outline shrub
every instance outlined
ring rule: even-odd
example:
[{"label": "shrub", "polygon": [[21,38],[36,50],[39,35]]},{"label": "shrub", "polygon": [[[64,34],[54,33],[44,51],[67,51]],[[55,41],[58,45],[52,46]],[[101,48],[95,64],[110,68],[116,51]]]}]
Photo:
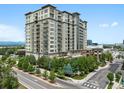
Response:
[{"label": "shrub", "polygon": [[48,77],[48,72],[46,70],[43,72],[43,76],[46,81]]},{"label": "shrub", "polygon": [[27,69],[28,72],[32,72],[36,69],[31,65],[29,65]]},{"label": "shrub", "polygon": [[29,62],[28,64],[28,62],[24,62],[22,65],[22,67],[24,71],[28,71]]},{"label": "shrub", "polygon": [[41,72],[39,68],[36,69],[36,74],[41,74]]},{"label": "shrub", "polygon": [[55,71],[50,71],[50,75],[49,78],[51,83],[54,83],[55,81],[56,76],[54,72]]},{"label": "shrub", "polygon": [[107,77],[111,83],[112,80],[113,82],[114,77],[113,73],[108,73]]}]

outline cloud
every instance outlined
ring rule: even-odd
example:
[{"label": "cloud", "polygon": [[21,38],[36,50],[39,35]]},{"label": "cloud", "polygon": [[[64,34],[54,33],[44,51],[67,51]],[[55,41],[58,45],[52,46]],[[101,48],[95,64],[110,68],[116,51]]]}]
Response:
[{"label": "cloud", "polygon": [[108,28],[109,26],[109,24],[100,24],[99,27],[104,28]]},{"label": "cloud", "polygon": [[16,27],[9,25],[4,24],[0,24],[0,41],[24,41],[25,39],[25,37],[24,30],[22,30],[17,27]]},{"label": "cloud", "polygon": [[119,25],[119,23],[118,22],[114,22],[109,24],[107,23],[101,24],[98,26],[102,28],[106,28],[115,27]]},{"label": "cloud", "polygon": [[111,27],[115,27],[118,26],[118,22],[113,22],[111,25]]}]

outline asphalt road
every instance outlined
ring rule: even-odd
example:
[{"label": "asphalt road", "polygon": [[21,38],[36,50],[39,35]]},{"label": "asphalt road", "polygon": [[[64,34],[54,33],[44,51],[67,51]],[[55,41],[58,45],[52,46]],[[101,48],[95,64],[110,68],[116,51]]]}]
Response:
[{"label": "asphalt road", "polygon": [[81,86],[73,83],[72,81],[72,83],[70,82],[65,81],[58,78],[57,77],[56,82],[59,83],[63,88],[70,89],[83,89],[85,88]]},{"label": "asphalt road", "polygon": [[[120,71],[121,65],[122,67],[122,62],[117,62],[110,64],[109,67],[108,67],[104,69],[99,70],[96,74],[91,77],[87,82],[84,83],[87,83],[88,81],[88,83],[96,86],[100,89],[104,89],[106,86],[108,82],[107,75],[109,72],[116,73],[114,72]],[[89,88],[91,87],[86,87]],[[84,85],[83,83],[82,85]]]},{"label": "asphalt road", "polygon": [[54,86],[48,83],[44,82],[44,81],[33,76],[24,72],[17,69],[14,70],[17,72],[17,75],[19,82],[26,86],[27,88],[32,89],[63,89],[61,88],[66,89],[80,89],[84,87],[79,86],[69,82],[62,80],[57,78],[56,81],[58,85],[59,83],[59,86]]},{"label": "asphalt road", "polygon": [[[107,73],[111,72],[115,72],[119,70],[120,69],[122,65],[121,62],[116,62],[111,64],[110,65],[110,66],[104,69],[99,70],[96,74],[91,77],[87,82],[84,83],[86,84],[82,84],[82,86],[74,84],[75,83],[71,83],[60,79],[56,79],[57,84],[59,84],[59,86],[54,86],[50,84],[45,82],[45,81],[35,77],[31,75],[26,73],[19,70],[15,70],[17,73],[17,78],[18,76],[19,82],[20,82],[26,86],[27,87],[31,89],[59,89],[63,88],[64,89],[84,89],[88,88],[88,89],[92,88],[96,89],[94,88],[104,89],[106,86],[108,82],[108,80],[106,76],[107,76]],[[88,86],[85,86],[86,85]]]},{"label": "asphalt road", "polygon": [[17,70],[16,69],[18,79],[20,83],[21,83],[30,89],[60,89],[60,87],[54,86],[45,82],[44,81],[37,78],[29,74],[27,74],[24,72]]}]

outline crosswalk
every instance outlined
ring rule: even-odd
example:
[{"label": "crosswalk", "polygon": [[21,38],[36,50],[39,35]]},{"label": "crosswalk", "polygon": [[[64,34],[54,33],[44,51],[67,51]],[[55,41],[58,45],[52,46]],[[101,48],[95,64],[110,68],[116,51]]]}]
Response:
[{"label": "crosswalk", "polygon": [[90,89],[99,89],[98,85],[95,84],[90,82],[84,82],[82,85],[82,86],[87,88]]}]

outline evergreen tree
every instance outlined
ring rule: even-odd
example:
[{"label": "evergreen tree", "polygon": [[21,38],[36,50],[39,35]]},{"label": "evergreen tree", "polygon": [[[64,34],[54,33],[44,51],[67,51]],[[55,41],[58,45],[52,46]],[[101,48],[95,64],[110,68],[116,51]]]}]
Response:
[{"label": "evergreen tree", "polygon": [[64,73],[69,76],[72,76],[73,74],[72,68],[70,64],[68,64],[64,66]]}]

